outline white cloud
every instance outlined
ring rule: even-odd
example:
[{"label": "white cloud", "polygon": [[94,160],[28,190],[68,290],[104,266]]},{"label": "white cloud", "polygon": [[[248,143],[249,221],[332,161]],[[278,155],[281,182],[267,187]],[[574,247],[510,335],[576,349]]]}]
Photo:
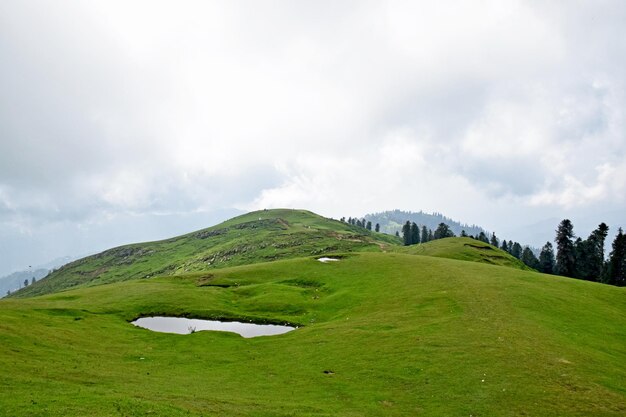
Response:
[{"label": "white cloud", "polygon": [[349,1],[295,2],[238,2],[100,1],[68,5],[54,1],[2,3],[0,9],[0,59],[11,64],[0,67],[0,221],[21,223],[78,222],[120,214],[191,213],[229,207],[300,206],[336,216],[393,208],[434,210],[472,222],[508,223],[513,212],[539,217],[602,204],[624,209],[626,144],[624,133],[626,42],[624,23],[626,8],[621,2],[543,2],[510,0],[474,2]]}]

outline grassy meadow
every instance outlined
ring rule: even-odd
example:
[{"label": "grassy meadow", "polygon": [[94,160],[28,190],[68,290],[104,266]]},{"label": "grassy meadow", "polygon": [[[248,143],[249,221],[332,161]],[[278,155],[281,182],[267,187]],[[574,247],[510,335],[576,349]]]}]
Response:
[{"label": "grassy meadow", "polygon": [[[453,416],[622,416],[626,414],[626,289],[546,275],[516,268],[451,259],[454,248],[467,258],[465,239],[451,239],[439,250],[449,255],[444,257],[394,252],[342,252],[341,261],[323,264],[311,256],[262,263],[93,285],[36,297],[0,299],[0,415],[17,416]],[[285,335],[245,339],[235,334],[203,331],[187,335],[157,333],[134,327],[129,322],[137,317],[157,314],[295,324],[301,327]]]}]

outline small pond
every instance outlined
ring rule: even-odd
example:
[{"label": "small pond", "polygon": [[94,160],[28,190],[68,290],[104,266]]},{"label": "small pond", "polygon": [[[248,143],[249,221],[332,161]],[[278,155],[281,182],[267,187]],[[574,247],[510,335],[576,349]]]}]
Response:
[{"label": "small pond", "polygon": [[252,323],[212,321],[208,320],[181,318],[179,317],[143,317],[132,322],[133,325],[154,331],[159,332],[181,334],[189,334],[196,331],[210,330],[215,331],[224,331],[237,333],[246,338],[276,335],[286,333],[295,329],[294,327],[278,325],[261,325]]}]

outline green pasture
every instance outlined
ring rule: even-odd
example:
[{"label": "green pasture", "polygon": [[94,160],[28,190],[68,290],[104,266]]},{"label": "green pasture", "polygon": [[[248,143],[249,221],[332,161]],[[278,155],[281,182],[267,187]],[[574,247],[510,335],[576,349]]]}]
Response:
[{"label": "green pasture", "polygon": [[[374,240],[363,242],[366,252],[339,247],[321,253],[341,255],[340,262],[320,264],[311,253],[298,258],[200,271],[176,270],[98,286],[94,283],[38,297],[0,299],[0,416],[558,416],[622,416],[626,414],[626,291],[622,288],[551,276],[525,270],[486,263],[479,254],[489,250],[467,247],[465,239],[452,239],[428,257],[426,250],[381,248]],[[300,328],[285,335],[245,339],[235,334],[203,331],[188,335],[155,333],[129,324],[136,317],[156,314],[294,324]],[[103,281],[115,276],[111,268]],[[306,233],[308,224],[300,224],[301,232]]]}]

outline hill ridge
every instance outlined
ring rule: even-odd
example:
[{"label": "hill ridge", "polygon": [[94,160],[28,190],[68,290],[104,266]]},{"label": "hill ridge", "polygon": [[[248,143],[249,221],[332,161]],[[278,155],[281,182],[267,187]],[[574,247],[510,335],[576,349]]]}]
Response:
[{"label": "hill ridge", "polygon": [[213,226],[163,240],[121,245],[69,263],[46,277],[14,294],[17,298],[54,292],[81,285],[95,285],[141,278],[148,278],[158,275],[173,275],[190,272],[304,256],[310,256],[332,252],[345,252],[378,250],[398,242],[395,237],[373,232],[320,216],[307,210],[275,209],[255,211],[238,216]]}]

